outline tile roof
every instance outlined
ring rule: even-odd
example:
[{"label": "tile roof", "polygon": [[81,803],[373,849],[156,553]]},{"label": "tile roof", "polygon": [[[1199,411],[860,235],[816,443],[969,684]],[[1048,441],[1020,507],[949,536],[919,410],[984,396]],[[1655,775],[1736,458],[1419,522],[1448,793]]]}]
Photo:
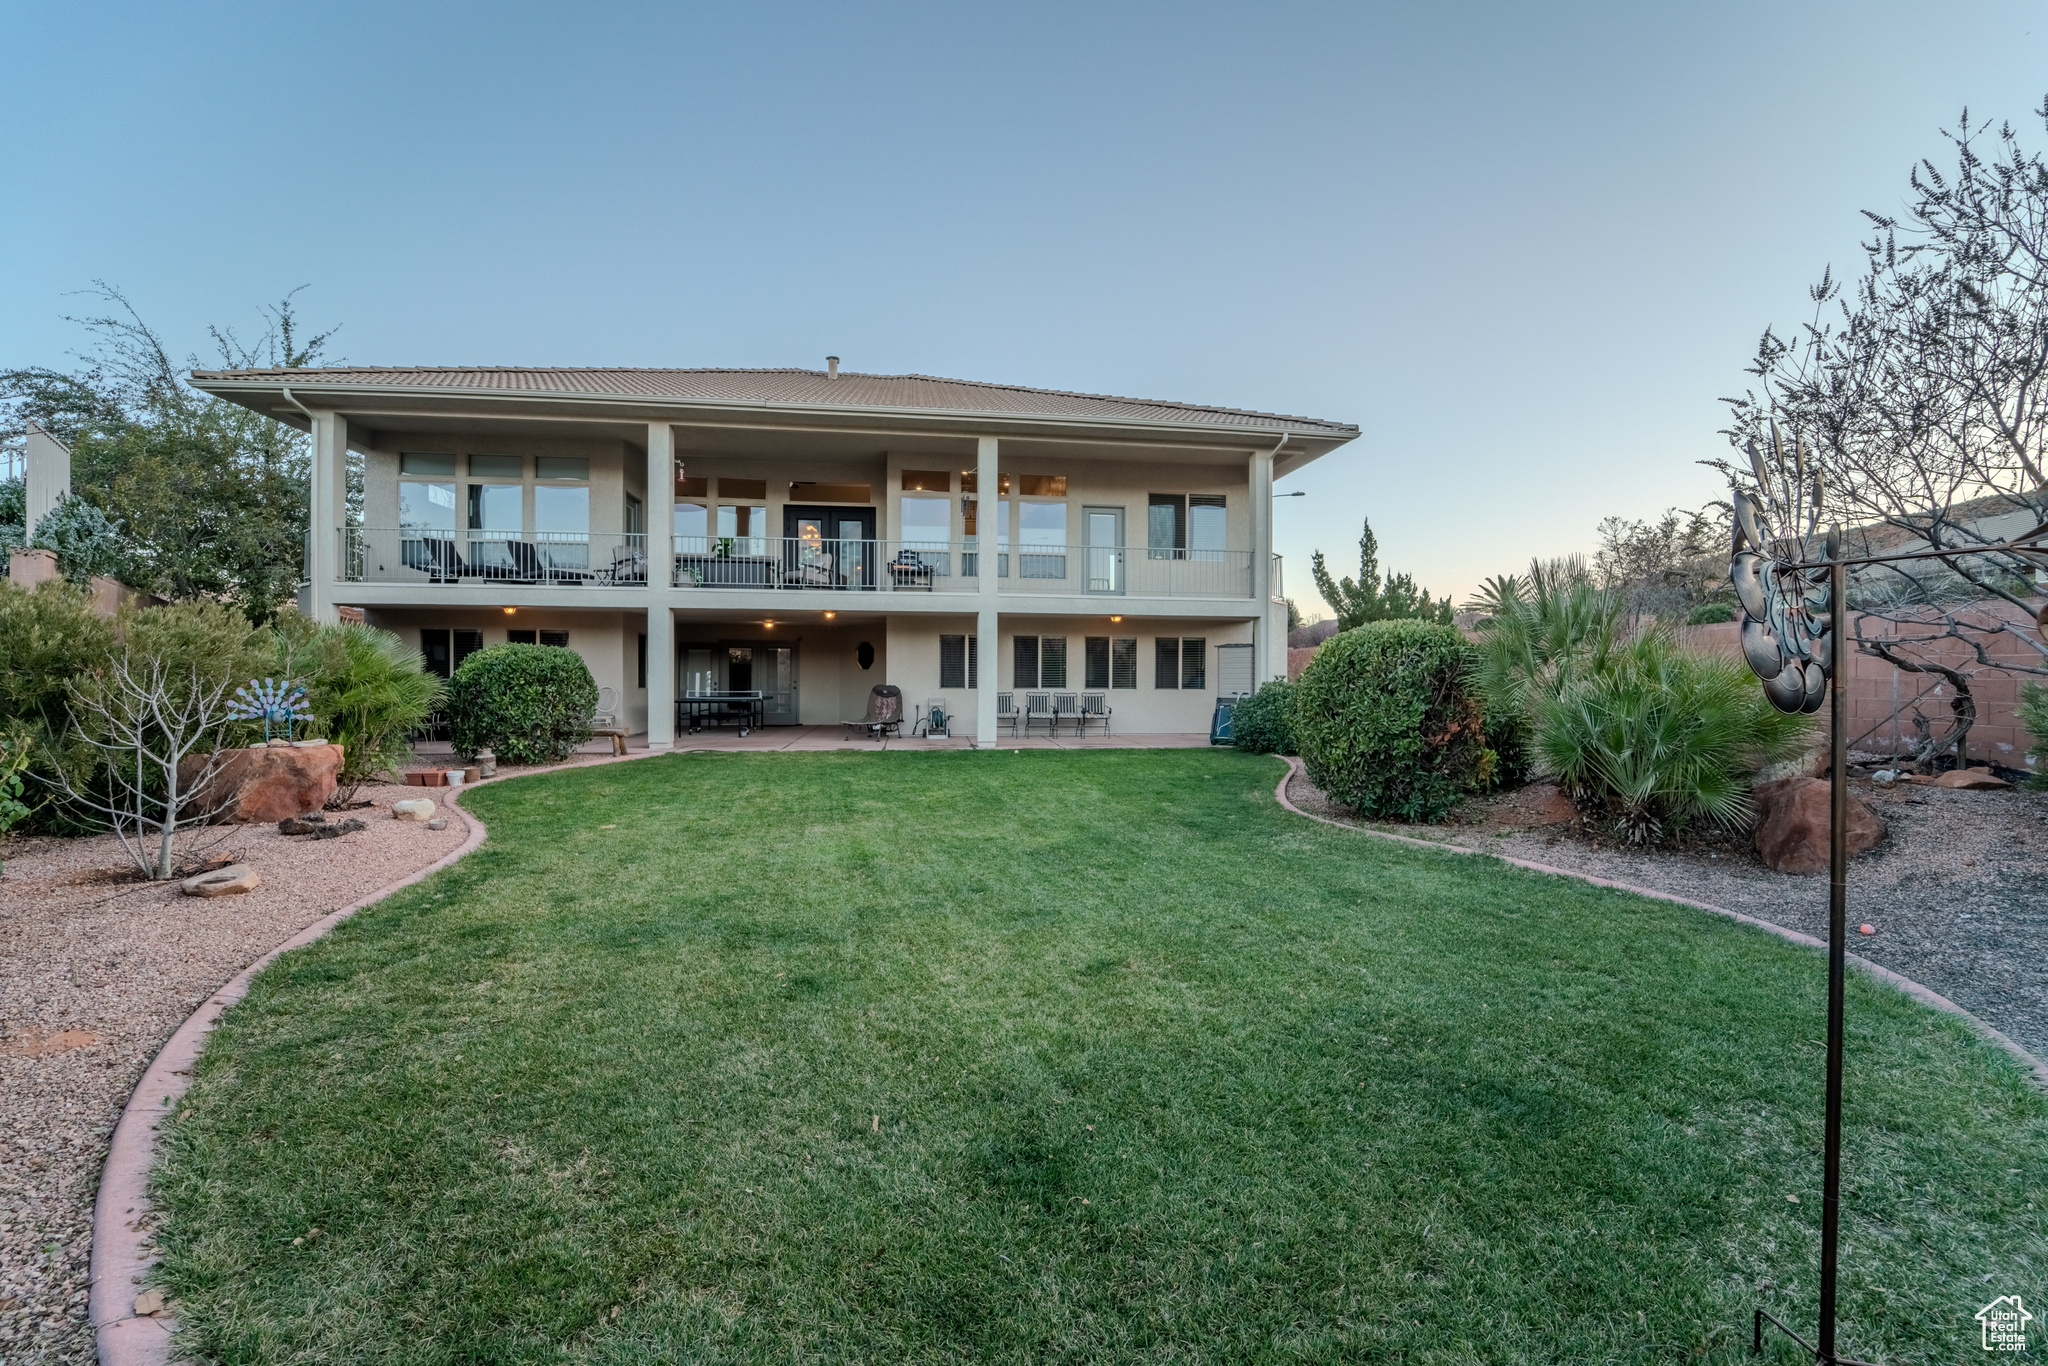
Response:
[{"label": "tile roof", "polygon": [[450,391],[576,397],[782,404],[842,408],[919,409],[1011,416],[1288,430],[1348,440],[1359,433],[1354,424],[1173,401],[1136,399],[917,375],[880,375],[841,371],[836,379],[821,371],[798,369],[706,369],[345,366],[325,368],[194,371],[192,380],[204,388],[206,381],[278,380],[306,386]]}]

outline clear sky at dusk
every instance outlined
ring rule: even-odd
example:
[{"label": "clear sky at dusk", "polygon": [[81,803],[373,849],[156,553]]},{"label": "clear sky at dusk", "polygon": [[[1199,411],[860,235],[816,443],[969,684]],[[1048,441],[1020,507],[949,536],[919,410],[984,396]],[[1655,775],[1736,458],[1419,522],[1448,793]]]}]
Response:
[{"label": "clear sky at dusk", "polygon": [[1372,516],[1386,564],[1458,593],[1533,556],[1589,548],[1596,521],[1713,497],[1720,405],[1765,324],[1796,324],[1820,268],[1855,269],[1862,208],[1898,208],[1912,160],[1935,155],[1960,108],[2029,126],[2048,88],[2048,11],[2033,5],[788,6],[1,5],[0,365],[61,362],[82,340],[61,318],[95,277],[118,284],[179,350],[203,348],[207,322],[242,324],[295,285],[308,322],[341,325],[333,354],[364,363],[819,367],[830,352],[858,371],[905,371],[1297,413],[1359,422],[1364,438],[1286,482],[1276,521],[1291,592],[1308,607],[1310,549],[1351,569],[1360,515]]}]

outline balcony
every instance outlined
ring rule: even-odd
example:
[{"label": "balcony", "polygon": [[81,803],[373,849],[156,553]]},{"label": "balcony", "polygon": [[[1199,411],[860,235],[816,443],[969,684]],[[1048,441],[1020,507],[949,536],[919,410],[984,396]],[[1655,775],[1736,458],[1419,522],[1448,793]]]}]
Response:
[{"label": "balcony", "polygon": [[[648,538],[644,534],[475,531],[411,528],[341,528],[340,575],[345,582],[375,584],[644,587],[648,581]],[[677,589],[704,591],[972,594],[978,591],[979,552],[971,542],[745,537],[677,536],[670,538],[670,584]],[[998,591],[1004,595],[1248,599],[1252,596],[1252,551],[1030,545],[996,552]]]}]

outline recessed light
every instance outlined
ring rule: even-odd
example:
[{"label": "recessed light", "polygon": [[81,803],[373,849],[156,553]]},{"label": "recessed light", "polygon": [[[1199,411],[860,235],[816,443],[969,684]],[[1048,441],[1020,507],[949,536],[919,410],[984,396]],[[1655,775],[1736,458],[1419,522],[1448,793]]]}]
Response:
[{"label": "recessed light", "polygon": [[1110,617],[1110,621],[1114,623],[1120,623],[1123,618],[1119,615],[1114,615]]},{"label": "recessed light", "polygon": [[763,621],[764,627],[772,629],[776,623],[771,619]]},{"label": "recessed light", "polygon": [[825,619],[830,620],[835,618],[836,613],[831,611],[827,611],[823,614]]},{"label": "recessed light", "polygon": [[516,613],[517,608],[508,606],[502,609],[506,615],[512,615]]}]

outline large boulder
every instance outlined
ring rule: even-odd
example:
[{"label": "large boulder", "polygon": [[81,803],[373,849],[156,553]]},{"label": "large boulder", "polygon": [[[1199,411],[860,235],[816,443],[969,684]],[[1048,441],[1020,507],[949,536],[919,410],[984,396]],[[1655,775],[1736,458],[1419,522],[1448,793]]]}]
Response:
[{"label": "large boulder", "polygon": [[[200,792],[195,793],[186,810],[192,813],[218,811],[215,820],[234,823],[274,823],[311,811],[319,811],[334,794],[345,753],[336,743],[315,745],[261,746],[228,752],[224,763]],[[180,786],[196,782],[212,756],[190,754],[180,763]]]},{"label": "large boulder", "polygon": [[[1827,780],[1809,777],[1792,777],[1759,785],[1755,790],[1757,813],[1755,845],[1765,864],[1776,871],[1799,875],[1827,873],[1830,861],[1831,785]],[[1884,821],[1852,793],[1848,801],[1847,849],[1851,858],[1876,847],[1888,834]]]}]

